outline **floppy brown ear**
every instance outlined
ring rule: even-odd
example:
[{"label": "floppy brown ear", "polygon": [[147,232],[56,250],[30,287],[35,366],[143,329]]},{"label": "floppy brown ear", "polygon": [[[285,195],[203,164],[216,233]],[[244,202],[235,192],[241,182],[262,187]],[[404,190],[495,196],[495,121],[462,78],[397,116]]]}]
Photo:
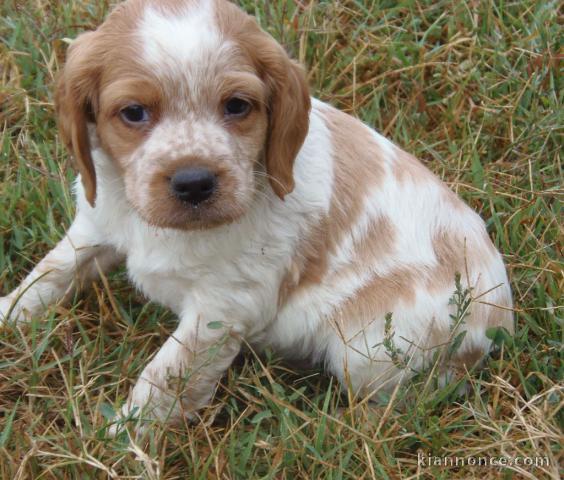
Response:
[{"label": "floppy brown ear", "polygon": [[60,134],[65,144],[73,158],[80,174],[86,197],[89,203],[94,207],[96,195],[96,175],[91,153],[88,131],[88,121],[93,121],[98,79],[94,40],[95,32],[89,32],[79,36],[69,48],[66,63],[58,79],[55,94],[55,103]]},{"label": "floppy brown ear", "polygon": [[301,66],[291,60],[280,46],[274,45],[278,51],[273,57],[267,59],[266,66],[267,82],[270,88],[269,121],[269,133],[266,154],[266,167],[273,190],[281,199],[293,191],[295,184],[293,174],[294,161],[306,138],[309,128],[309,114],[311,106],[310,94],[305,74]]}]

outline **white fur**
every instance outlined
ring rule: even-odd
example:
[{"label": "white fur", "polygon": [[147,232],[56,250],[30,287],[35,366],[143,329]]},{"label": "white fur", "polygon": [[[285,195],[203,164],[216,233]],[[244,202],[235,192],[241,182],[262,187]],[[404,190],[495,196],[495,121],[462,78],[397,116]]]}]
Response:
[{"label": "white fur", "polygon": [[213,0],[201,0],[172,15],[152,6],[146,9],[140,30],[139,35],[143,42],[144,61],[165,74],[176,71],[187,71],[187,67],[195,62],[198,63],[208,55],[214,52],[220,45],[221,39],[214,20]]}]

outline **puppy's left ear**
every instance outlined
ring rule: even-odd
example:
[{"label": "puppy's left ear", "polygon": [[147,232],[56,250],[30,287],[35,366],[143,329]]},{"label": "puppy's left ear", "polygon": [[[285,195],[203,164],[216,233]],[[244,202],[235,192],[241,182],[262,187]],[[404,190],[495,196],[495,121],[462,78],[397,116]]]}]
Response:
[{"label": "puppy's left ear", "polygon": [[270,71],[271,92],[268,143],[266,155],[266,169],[270,179],[270,183],[274,192],[282,199],[294,190],[294,162],[306,138],[309,128],[309,112],[311,108],[311,101],[306,78],[302,67],[295,63],[282,51],[278,66],[279,70],[274,69]]},{"label": "puppy's left ear", "polygon": [[293,191],[295,184],[293,174],[294,161],[304,142],[309,129],[309,114],[311,107],[311,102],[309,89],[303,68],[295,62],[291,60],[282,47],[267,34],[261,34],[268,37],[266,42],[262,42],[258,48],[264,76],[270,93],[269,108],[269,127],[266,154],[266,167],[272,189],[281,199]]}]

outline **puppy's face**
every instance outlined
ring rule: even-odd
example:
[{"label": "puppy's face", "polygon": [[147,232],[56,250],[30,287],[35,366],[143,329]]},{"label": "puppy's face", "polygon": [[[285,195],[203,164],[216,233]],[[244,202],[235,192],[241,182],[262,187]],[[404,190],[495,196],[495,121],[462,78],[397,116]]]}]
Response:
[{"label": "puppy's face", "polygon": [[117,8],[97,31],[82,35],[72,46],[56,93],[61,132],[77,162],[89,201],[94,204],[96,192],[96,171],[91,159],[87,125],[93,122],[101,146],[115,163],[124,181],[127,199],[145,221],[155,226],[183,229],[208,228],[233,221],[245,213],[260,188],[272,188],[281,199],[293,189],[292,166],[308,131],[309,93],[301,69],[290,60],[279,45],[256,25],[253,19],[231,4],[222,0],[178,0],[163,2],[144,0],[130,0]]}]

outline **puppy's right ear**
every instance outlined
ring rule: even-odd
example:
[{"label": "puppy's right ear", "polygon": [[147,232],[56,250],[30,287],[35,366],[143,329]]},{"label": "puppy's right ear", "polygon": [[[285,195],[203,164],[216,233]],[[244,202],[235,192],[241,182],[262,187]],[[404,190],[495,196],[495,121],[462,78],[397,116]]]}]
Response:
[{"label": "puppy's right ear", "polygon": [[95,122],[99,76],[98,60],[100,56],[96,54],[96,32],[88,32],[79,36],[70,46],[67,55],[67,61],[58,79],[55,94],[55,103],[61,137],[73,158],[80,174],[86,197],[91,206],[94,206],[96,197],[96,174],[92,158],[88,132],[88,122]]}]

